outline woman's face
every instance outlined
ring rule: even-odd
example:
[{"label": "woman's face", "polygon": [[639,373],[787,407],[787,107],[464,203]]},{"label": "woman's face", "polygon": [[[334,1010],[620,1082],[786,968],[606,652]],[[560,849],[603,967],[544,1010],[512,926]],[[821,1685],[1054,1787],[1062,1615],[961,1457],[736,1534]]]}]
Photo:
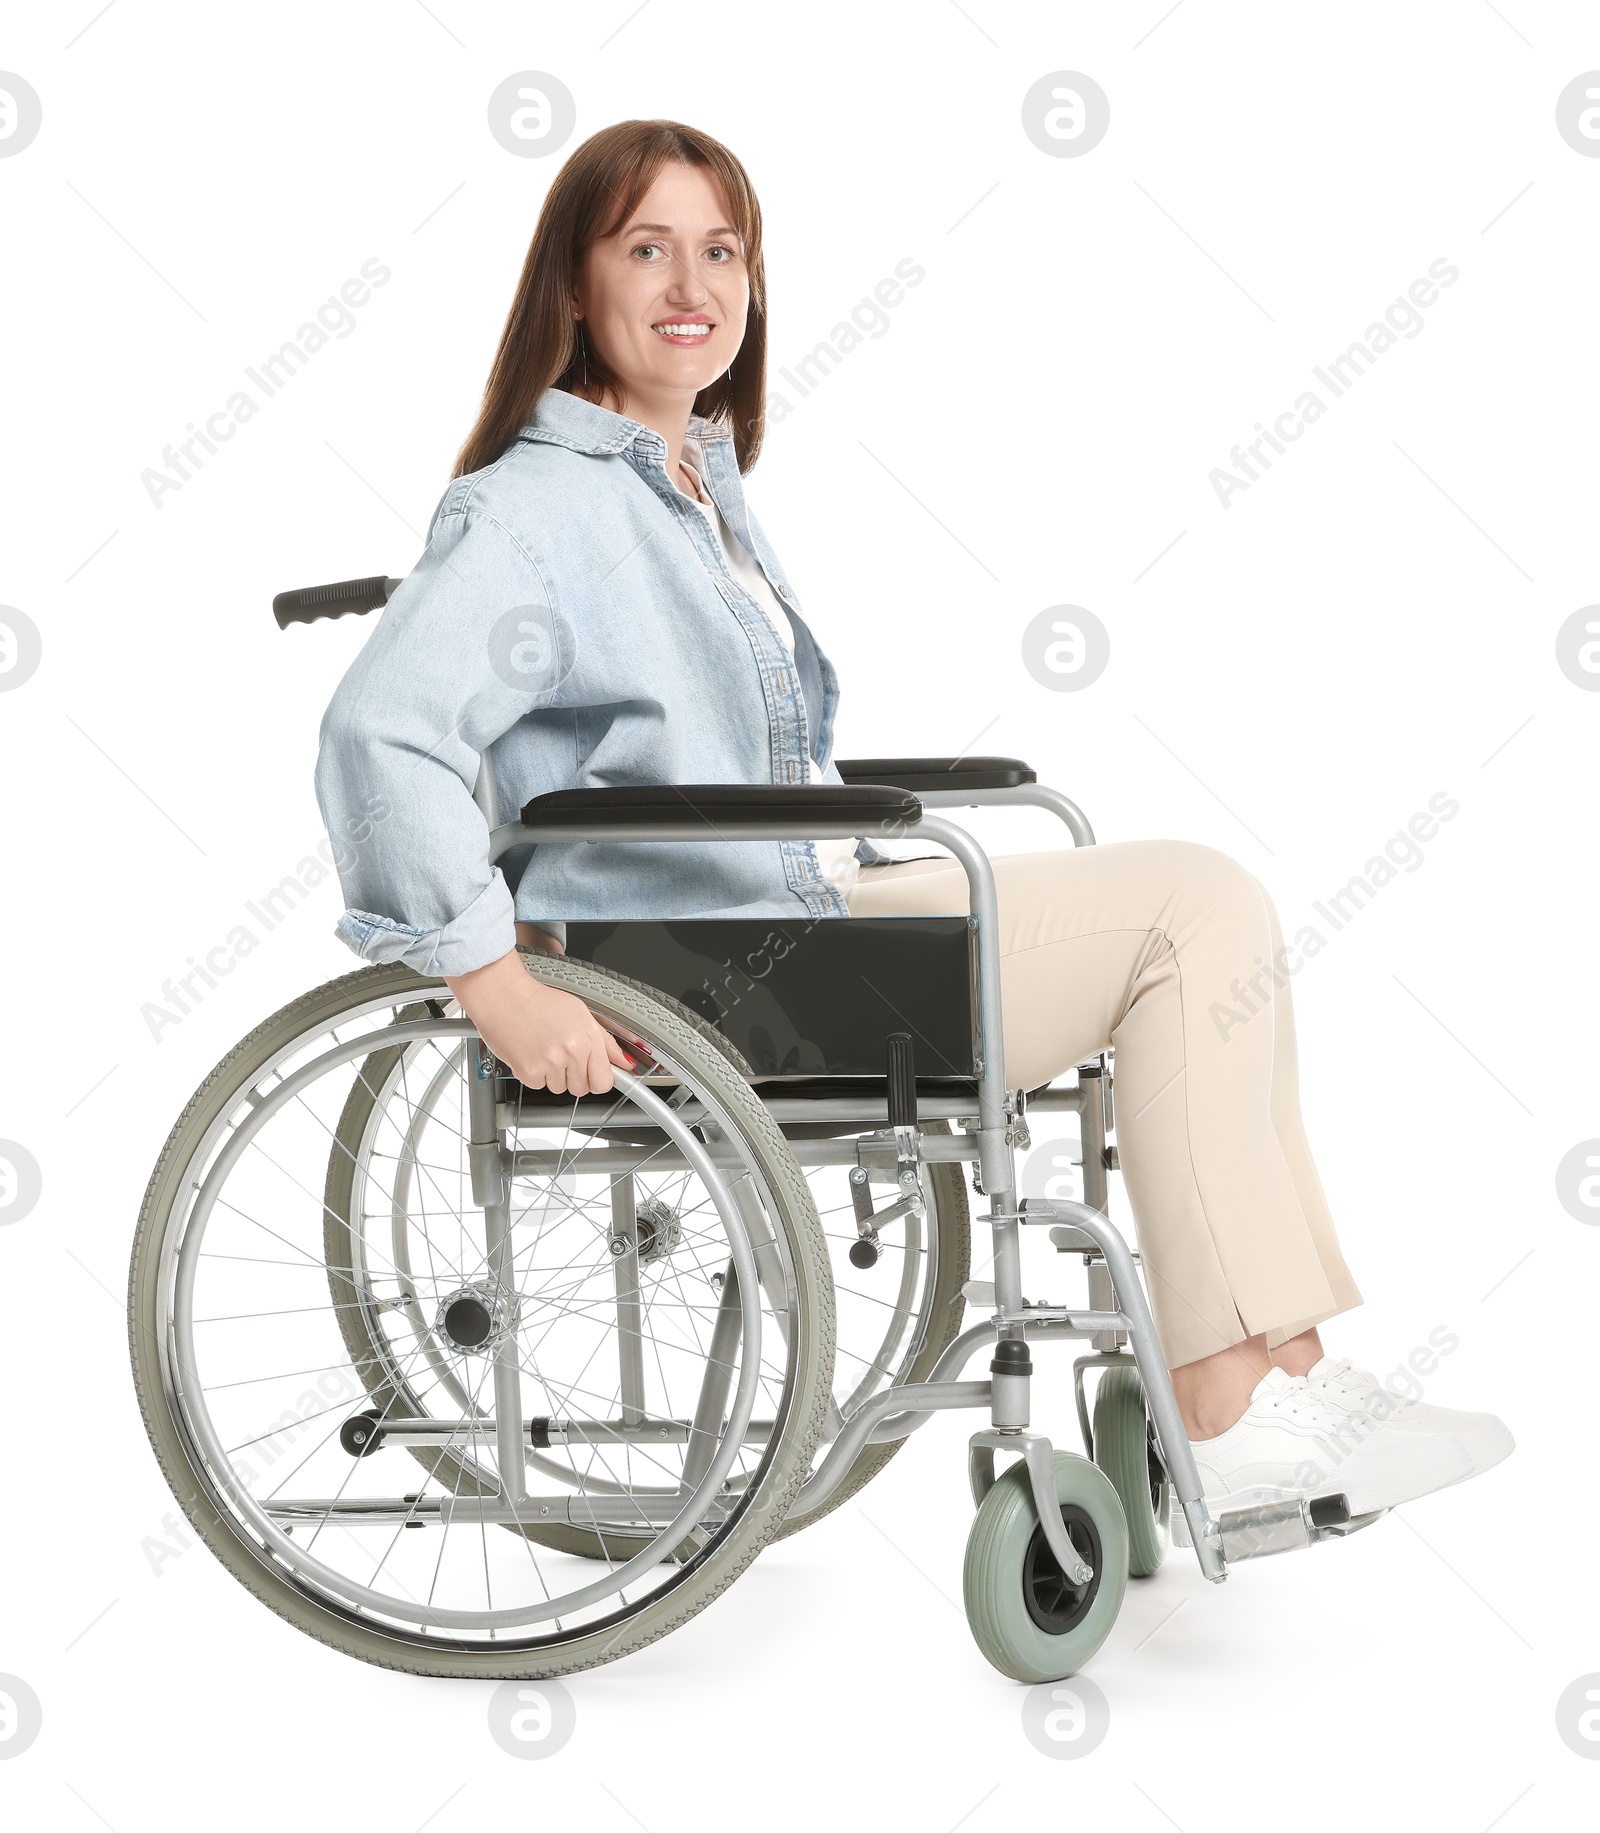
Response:
[{"label": "woman's face", "polygon": [[583,260],[573,300],[591,347],[621,381],[625,403],[641,405],[697,393],[728,369],[743,340],[750,290],[743,246],[720,188],[709,169],[668,161],[618,232],[592,243]]}]

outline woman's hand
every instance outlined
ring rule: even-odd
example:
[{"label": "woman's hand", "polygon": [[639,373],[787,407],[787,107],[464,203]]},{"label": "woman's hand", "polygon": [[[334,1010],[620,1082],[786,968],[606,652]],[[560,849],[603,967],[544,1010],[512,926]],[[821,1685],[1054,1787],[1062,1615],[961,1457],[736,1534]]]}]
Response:
[{"label": "woman's hand", "polygon": [[607,1093],[613,1088],[613,1066],[632,1070],[639,1067],[615,1037],[597,1022],[579,997],[543,983],[530,975],[515,949],[495,961],[462,975],[445,977],[448,986],[491,1050],[507,1065],[524,1085],[575,1095]]}]

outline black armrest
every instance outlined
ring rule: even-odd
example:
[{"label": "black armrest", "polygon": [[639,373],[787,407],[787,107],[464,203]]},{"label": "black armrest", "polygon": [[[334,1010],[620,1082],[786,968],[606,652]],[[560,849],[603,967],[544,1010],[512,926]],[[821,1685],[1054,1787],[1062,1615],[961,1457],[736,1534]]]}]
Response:
[{"label": "black armrest", "polygon": [[843,785],[824,783],[792,786],[731,784],[647,785],[554,791],[528,801],[521,814],[523,825],[550,828],[619,825],[669,825],[699,818],[717,832],[738,831],[741,827],[792,826],[799,836],[817,821],[860,820],[859,832],[887,835],[921,819],[922,807],[916,796],[901,788],[877,784]]},{"label": "black armrest", "polygon": [[839,760],[837,767],[846,784],[889,784],[912,792],[959,791],[1012,788],[1037,782],[1036,773],[1021,760],[1003,757],[971,756],[956,758],[878,758]]}]

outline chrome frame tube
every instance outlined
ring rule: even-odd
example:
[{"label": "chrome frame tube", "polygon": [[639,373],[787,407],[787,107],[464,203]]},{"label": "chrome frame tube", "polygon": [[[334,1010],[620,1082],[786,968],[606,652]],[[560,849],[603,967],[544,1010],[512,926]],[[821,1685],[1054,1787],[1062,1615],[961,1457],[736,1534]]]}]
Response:
[{"label": "chrome frame tube", "polygon": [[[513,1179],[542,1178],[550,1173],[581,1165],[586,1173],[609,1173],[618,1178],[640,1171],[683,1169],[683,1160],[669,1147],[597,1144],[576,1150],[551,1148],[517,1149],[511,1156]],[[898,1162],[892,1142],[863,1142],[847,1139],[793,1140],[787,1141],[798,1163],[809,1167],[865,1165],[892,1173]],[[923,1163],[976,1162],[980,1156],[977,1141],[968,1135],[933,1136],[921,1140],[918,1157]]]},{"label": "chrome frame tube", "polygon": [[1074,1360],[1073,1381],[1075,1403],[1085,1456],[1094,1461],[1093,1429],[1085,1389],[1084,1372],[1093,1367],[1103,1368],[1122,1365],[1137,1367],[1137,1359],[1126,1349],[1107,1350],[1095,1350]]},{"label": "chrome frame tube", "polygon": [[[886,1098],[864,1095],[858,1099],[845,1095],[811,1099],[780,1094],[764,1095],[760,1078],[747,1084],[779,1126],[818,1122],[858,1125],[863,1130],[882,1130],[888,1126]],[[503,1131],[537,1130],[554,1125],[618,1124],[613,1105],[603,1097],[578,1097],[558,1110],[501,1102],[500,1120]],[[974,1093],[952,1094],[920,1092],[918,1113],[922,1119],[976,1120],[978,1104]],[[690,1125],[699,1124],[704,1117],[698,1103],[691,1100],[680,1110]],[[1031,1106],[1052,1108],[1069,1104],[1041,1100]],[[637,1126],[641,1122],[634,1116],[626,1124]],[[1062,1089],[1064,1095],[1076,1092]]]},{"label": "chrome frame tube", "polygon": [[[495,1059],[481,1040],[468,1051],[468,1096],[472,1193],[483,1215],[487,1268],[494,1285],[497,1305],[517,1305],[517,1289],[513,1261],[510,1179],[506,1174],[504,1149],[495,1122]],[[521,1434],[522,1404],[519,1329],[504,1330],[493,1354],[493,1379],[497,1480],[503,1501],[515,1505],[526,1493],[525,1441]]]},{"label": "chrome frame tube", "polygon": [[499,817],[496,791],[488,758],[480,755],[479,769],[473,792],[473,799],[484,815],[487,827],[492,831],[499,825]]},{"label": "chrome frame tube", "polygon": [[[681,1419],[667,1420],[647,1416],[637,1420],[620,1419],[591,1422],[560,1418],[525,1418],[520,1429],[523,1443],[543,1445],[686,1444],[695,1430],[691,1421]],[[493,1440],[494,1424],[482,1416],[455,1420],[423,1420],[408,1418],[381,1427],[379,1449],[397,1445],[441,1445]],[[746,1444],[766,1444],[774,1434],[772,1420],[751,1420],[746,1428]],[[662,1486],[634,1486],[634,1491],[618,1489],[616,1494],[641,1493],[680,1494],[679,1485]]]},{"label": "chrome frame tube", "polygon": [[[653,1548],[663,1527],[671,1524],[680,1510],[680,1491],[639,1491],[613,1497],[584,1497],[558,1493],[525,1496],[516,1504],[483,1497],[443,1495],[407,1501],[405,1497],[355,1498],[310,1498],[274,1501],[266,1505],[266,1518],[275,1523],[325,1519],[348,1526],[458,1525],[467,1527],[504,1526],[525,1529],[535,1525],[559,1523],[607,1531],[617,1529],[632,1540],[648,1531]],[[576,1607],[564,1602],[559,1610],[545,1611],[545,1618],[566,1614]]]},{"label": "chrome frame tube", "polygon": [[[691,1491],[703,1478],[710,1467],[723,1421],[734,1350],[739,1340],[742,1309],[739,1266],[731,1259],[725,1271],[682,1472],[684,1491]],[[748,1267],[748,1278],[756,1280],[753,1256]]]},{"label": "chrome frame tube", "polygon": [[844,1479],[875,1425],[905,1404],[907,1395],[915,1395],[919,1412],[989,1406],[991,1384],[986,1380],[969,1382],[927,1383],[888,1389],[864,1403],[841,1430],[821,1462],[811,1472],[788,1511],[788,1519],[804,1518],[822,1505]]},{"label": "chrome frame tube", "polygon": [[[969,889],[969,912],[976,925],[978,956],[978,1023],[981,1051],[979,1067],[979,1142],[986,1133],[997,1135],[996,1150],[983,1160],[985,1192],[993,1196],[1011,1194],[1009,1155],[1003,1148],[1006,1119],[1003,1026],[1000,996],[999,918],[997,892],[991,863],[982,848],[963,828],[937,817],[924,817],[912,830],[920,837],[930,838],[954,854],[966,873]],[[991,1190],[991,1171],[1000,1172],[1006,1191]]]},{"label": "chrome frame tube", "polygon": [[1126,1242],[1105,1215],[1081,1203],[1060,1200],[1026,1199],[1028,1215],[1075,1226],[1093,1240],[1103,1256],[1118,1298],[1122,1322],[1136,1359],[1174,1495],[1180,1504],[1204,1575],[1215,1583],[1225,1577],[1225,1563],[1210,1523],[1201,1481],[1145,1293]]},{"label": "chrome frame tube", "polygon": [[619,1391],[623,1418],[632,1424],[645,1418],[645,1380],[643,1347],[639,1245],[634,1178],[628,1173],[610,1180],[612,1254],[618,1326]]},{"label": "chrome frame tube", "polygon": [[[1075,1341],[1090,1337],[1112,1323],[1125,1324],[1121,1313],[1110,1314],[1066,1312],[1056,1318],[1028,1318],[1009,1332],[1029,1342]],[[954,1380],[976,1350],[994,1344],[1002,1327],[999,1317],[991,1317],[959,1334],[940,1355],[925,1385],[939,1385]],[[906,1436],[926,1422],[927,1415],[917,1411],[923,1384],[903,1384],[892,1391],[907,1410],[879,1420],[868,1434],[868,1442],[882,1442]]]},{"label": "chrome frame tube", "polygon": [[1044,785],[1038,783],[1001,789],[966,791],[959,790],[915,792],[925,807],[992,806],[1040,806],[1057,815],[1070,830],[1076,846],[1090,846],[1096,843],[1092,828],[1080,809],[1063,794]]}]

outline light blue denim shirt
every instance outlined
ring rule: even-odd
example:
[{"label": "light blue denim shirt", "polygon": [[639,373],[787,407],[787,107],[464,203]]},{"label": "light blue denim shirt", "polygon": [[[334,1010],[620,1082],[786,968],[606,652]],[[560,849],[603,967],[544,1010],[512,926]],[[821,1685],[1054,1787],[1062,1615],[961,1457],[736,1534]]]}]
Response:
[{"label": "light blue denim shirt", "polygon": [[[348,906],[335,932],[368,962],[404,962],[425,973],[460,974],[500,957],[515,944],[515,919],[563,933],[564,920],[699,916],[849,916],[809,841],[542,843],[489,863],[487,822],[472,796],[481,757],[487,760],[502,820],[514,819],[530,797],[563,788],[682,783],[793,783],[840,778],[830,756],[838,677],[800,615],[793,589],[745,503],[730,429],[695,415],[687,430],[702,443],[704,485],[734,533],[759,563],[793,624],[793,659],[756,603],[734,580],[707,519],[668,479],[664,438],[638,423],[553,388],[500,459],[453,482],[435,510],[422,559],[394,593],[322,720],[315,786]],[[868,862],[884,856],[863,840],[857,855]]]}]

